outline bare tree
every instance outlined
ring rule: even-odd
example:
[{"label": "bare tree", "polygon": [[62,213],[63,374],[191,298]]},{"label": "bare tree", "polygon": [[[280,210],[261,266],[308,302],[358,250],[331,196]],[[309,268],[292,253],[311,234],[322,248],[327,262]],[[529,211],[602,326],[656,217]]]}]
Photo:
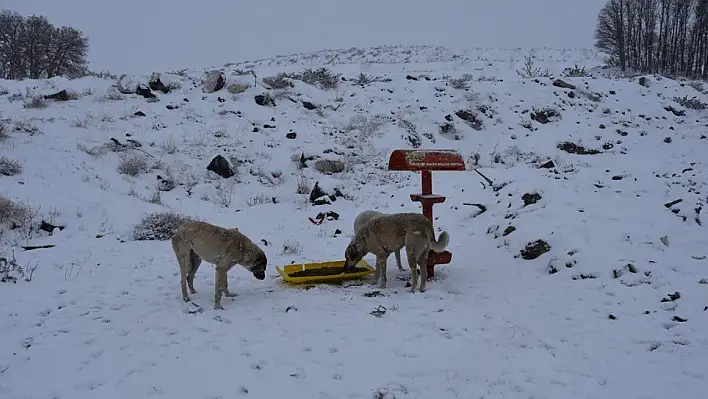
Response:
[{"label": "bare tree", "polygon": [[625,70],[629,69],[646,73],[659,73],[708,78],[708,63],[708,0],[609,0],[599,13],[595,34],[596,48],[608,55],[608,62]]},{"label": "bare tree", "polygon": [[15,12],[8,10],[3,10],[0,14],[0,78],[11,79],[54,77],[60,75],[71,78],[81,76],[86,73],[88,48],[88,38],[80,31],[74,28],[65,26],[59,27],[52,25],[46,17],[33,15],[26,18]]},{"label": "bare tree", "polygon": [[11,79],[18,79],[23,77],[24,71],[22,46],[20,40],[24,26],[24,19],[20,14],[9,10],[3,10],[0,14],[0,78]]}]

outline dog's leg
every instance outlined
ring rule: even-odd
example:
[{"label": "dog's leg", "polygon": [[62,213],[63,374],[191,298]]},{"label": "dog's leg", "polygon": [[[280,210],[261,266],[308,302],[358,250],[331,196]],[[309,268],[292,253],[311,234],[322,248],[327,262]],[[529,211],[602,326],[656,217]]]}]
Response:
[{"label": "dog's leg", "polygon": [[180,268],[180,282],[182,298],[187,303],[190,299],[187,290],[187,279],[188,273],[191,268],[189,253],[184,249],[191,250],[185,242],[178,237],[173,237],[172,242],[172,246]]},{"label": "dog's leg", "polygon": [[190,250],[189,258],[190,260],[190,268],[187,274],[187,283],[191,294],[195,294],[196,292],[193,284],[195,276],[200,265],[202,261],[201,257],[192,250]]},{"label": "dog's leg", "polygon": [[379,277],[377,281],[379,282],[378,287],[385,290],[387,281],[386,276],[386,267],[387,257],[376,255],[376,270],[379,271]]},{"label": "dog's leg", "polygon": [[426,288],[427,274],[427,265],[428,253],[428,249],[426,248],[425,252],[419,257],[418,264],[420,266],[421,274],[421,281],[419,291],[421,292],[425,292]]},{"label": "dog's leg", "polygon": [[404,271],[404,270],[401,263],[401,251],[400,249],[395,251],[395,257],[397,265],[399,271]]},{"label": "dog's leg", "polygon": [[375,271],[373,279],[372,285],[376,285],[379,283],[380,277],[380,272],[381,270],[379,266],[378,259],[377,262],[375,264]]},{"label": "dog's leg", "polygon": [[233,297],[237,296],[237,294],[233,292],[229,291],[228,284],[228,277],[226,272],[224,273],[223,284],[223,292],[226,297]]},{"label": "dog's leg", "polygon": [[219,310],[223,310],[223,305],[222,307],[221,302],[222,294],[224,289],[223,282],[226,278],[226,273],[227,269],[225,267],[217,265],[215,269],[215,286],[214,305],[214,309]]},{"label": "dog's leg", "polygon": [[411,273],[411,287],[410,292],[413,293],[415,292],[418,284],[417,260],[418,258],[412,247],[406,246],[406,253]]}]

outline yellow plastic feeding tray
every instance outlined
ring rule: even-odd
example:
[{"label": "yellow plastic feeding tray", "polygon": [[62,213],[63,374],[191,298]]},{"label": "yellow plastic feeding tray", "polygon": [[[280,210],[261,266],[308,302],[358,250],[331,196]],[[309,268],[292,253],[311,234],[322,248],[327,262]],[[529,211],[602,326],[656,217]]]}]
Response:
[{"label": "yellow plastic feeding tray", "polygon": [[297,264],[285,265],[282,269],[276,265],[276,269],[285,282],[296,284],[319,282],[335,282],[360,278],[376,272],[363,258],[356,266],[356,268],[365,269],[349,273],[298,275],[298,272],[303,272],[312,270],[313,272],[318,269],[343,269],[344,264],[344,260],[316,263]]}]

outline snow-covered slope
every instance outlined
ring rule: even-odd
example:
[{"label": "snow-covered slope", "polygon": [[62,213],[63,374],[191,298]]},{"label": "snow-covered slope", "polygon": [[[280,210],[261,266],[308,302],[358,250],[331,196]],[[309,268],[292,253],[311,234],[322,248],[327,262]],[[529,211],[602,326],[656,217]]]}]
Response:
[{"label": "snow-covered slope", "polygon": [[[0,178],[4,256],[33,276],[28,283],[16,269],[8,273],[18,281],[0,283],[0,393],[3,398],[234,398],[239,397],[346,398],[615,398],[703,397],[708,366],[708,239],[700,215],[706,201],[706,111],[682,107],[674,98],[708,100],[698,86],[660,77],[606,78],[595,54],[581,50],[536,50],[536,62],[556,77],[521,78],[515,70],[523,68],[525,51],[477,50],[462,53],[422,46],[329,51],[224,66],[225,88],[210,94],[201,90],[206,71],[175,71],[158,75],[171,92],[155,92],[157,101],[118,92],[113,79],[0,82],[0,108],[7,138],[1,143]],[[405,287],[407,275],[389,267],[389,287],[376,296],[368,282],[303,289],[282,285],[274,265],[342,259],[356,213],[367,208],[387,212],[420,211],[408,195],[420,190],[418,174],[385,170],[391,150],[416,146],[422,149],[456,148],[468,162],[468,172],[434,172],[434,191],[449,198],[435,209],[435,227],[451,233],[452,264],[440,266],[426,293],[410,294]],[[180,301],[178,269],[168,241],[134,241],[134,228],[146,214],[172,212],[239,229],[262,246],[269,258],[268,279],[259,282],[239,266],[230,271],[230,288],[240,296],[223,300],[225,311],[213,311],[213,267],[203,266],[195,281],[200,313]],[[324,65],[343,76],[336,88],[326,90],[291,78],[292,87],[268,91],[265,78]],[[226,180],[205,168],[217,154],[231,161],[237,174]],[[311,205],[309,195],[315,183],[329,194],[340,193],[331,204]],[[151,75],[122,77],[121,87],[130,89],[149,82]],[[540,256],[521,255],[527,245],[541,239],[548,245]],[[562,71],[578,63],[594,76],[565,77]],[[314,225],[309,219],[330,210],[339,216]],[[62,101],[37,99],[64,90],[73,99]],[[50,234],[38,228],[42,222],[61,227]],[[345,171],[328,174],[321,171],[340,164]],[[45,249],[22,250],[27,245],[55,245]],[[374,81],[357,85],[359,73]],[[556,78],[576,88],[557,87]],[[570,154],[580,146],[590,154]],[[490,186],[473,168],[494,182]],[[385,309],[380,318],[370,312]]]}]

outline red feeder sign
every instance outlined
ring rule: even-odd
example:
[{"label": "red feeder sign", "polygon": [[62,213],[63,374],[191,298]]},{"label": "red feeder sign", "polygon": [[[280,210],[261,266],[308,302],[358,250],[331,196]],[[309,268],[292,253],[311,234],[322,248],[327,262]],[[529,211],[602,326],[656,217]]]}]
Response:
[{"label": "red feeder sign", "polygon": [[[422,189],[421,193],[409,195],[412,201],[421,203],[423,214],[433,223],[433,204],[444,203],[447,197],[438,195],[432,193],[432,171],[466,171],[465,164],[461,155],[454,150],[395,150],[390,154],[388,170],[393,171],[417,171],[421,172]],[[427,262],[427,273],[429,278],[434,277],[434,265],[439,264],[447,264],[451,262],[452,254],[448,251],[438,254],[431,250]]]}]

